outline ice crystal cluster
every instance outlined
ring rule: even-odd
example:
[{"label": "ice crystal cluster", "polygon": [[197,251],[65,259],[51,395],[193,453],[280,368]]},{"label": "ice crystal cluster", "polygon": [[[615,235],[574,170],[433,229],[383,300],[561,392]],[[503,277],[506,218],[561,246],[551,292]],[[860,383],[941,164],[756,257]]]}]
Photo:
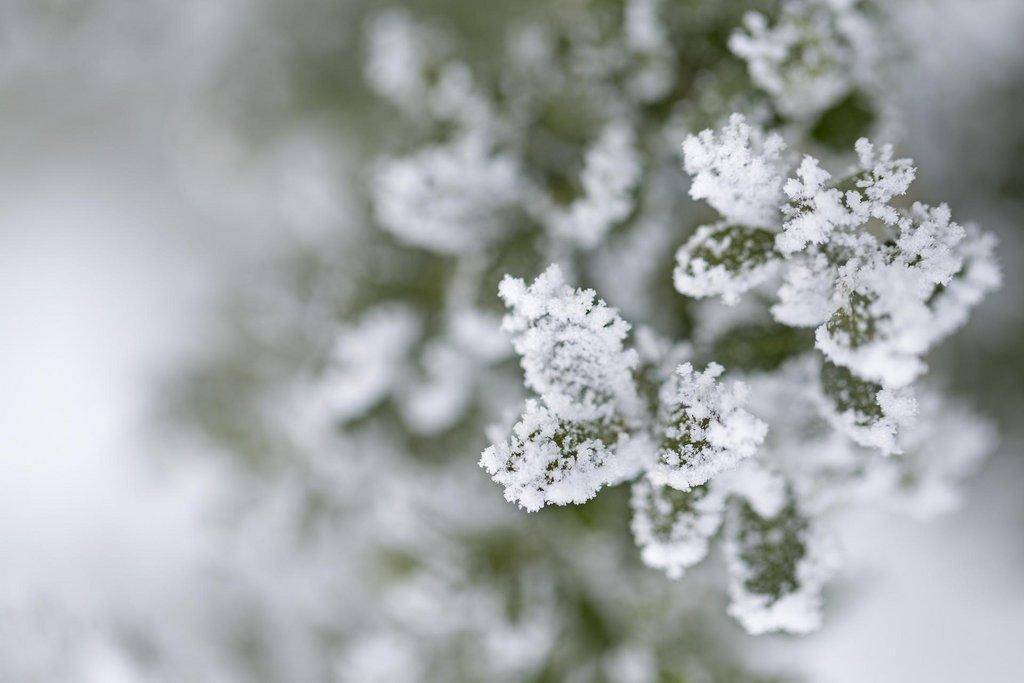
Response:
[{"label": "ice crystal cluster", "polygon": [[[267,40],[286,53],[287,103],[324,103],[317,122],[347,111],[342,130],[311,125],[313,140],[347,135],[334,164],[273,153],[272,178],[315,177],[317,188],[349,187],[318,238],[304,242],[241,295],[223,342],[184,381],[174,406],[227,472],[209,516],[219,525],[195,585],[210,606],[173,634],[149,632],[144,618],[111,622],[110,634],[128,633],[140,660],[174,680],[503,681],[756,680],[718,628],[717,591],[729,594],[728,613],[752,633],[811,631],[821,625],[822,589],[839,564],[829,530],[838,513],[861,499],[926,516],[956,508],[962,482],[993,447],[994,431],[968,407],[925,381],[929,351],[958,328],[999,282],[992,238],[940,206],[911,203],[913,164],[868,138],[888,139],[898,113],[886,98],[889,3],[846,0],[556,0],[542,3],[474,3],[444,19],[372,3],[345,3],[345,27],[359,27],[359,72],[339,82],[330,21],[285,22],[305,35]],[[253,149],[282,148],[295,132],[264,121]],[[270,191],[249,193],[259,215],[290,217]],[[698,567],[715,548],[725,562]]]}]

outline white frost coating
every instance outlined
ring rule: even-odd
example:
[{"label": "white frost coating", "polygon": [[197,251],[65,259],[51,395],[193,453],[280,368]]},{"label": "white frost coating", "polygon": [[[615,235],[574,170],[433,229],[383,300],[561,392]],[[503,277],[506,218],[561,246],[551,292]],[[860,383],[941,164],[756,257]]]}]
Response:
[{"label": "white frost coating", "polygon": [[[738,303],[742,294],[768,280],[777,270],[778,262],[773,254],[767,253],[763,258],[736,245],[750,231],[746,228],[736,227],[727,232],[722,231],[729,226],[724,221],[713,225],[701,226],[695,233],[676,253],[677,264],[673,272],[673,280],[676,290],[685,295],[695,298],[721,296],[726,304],[731,305]],[[745,257],[738,268],[731,268],[722,258],[731,250],[742,250]]]},{"label": "white frost coating", "polygon": [[[737,537],[738,515],[730,514],[726,525],[730,528],[726,534],[723,550],[730,575],[729,587],[730,603],[726,611],[752,635],[781,631],[801,635],[819,630],[822,619],[822,588],[835,571],[839,558],[833,544],[814,524],[798,533],[804,554],[796,563],[793,590],[776,597],[752,592],[745,584],[751,577],[751,568],[742,558],[742,546]],[[762,539],[770,544],[774,539],[769,537]]]},{"label": "white frost coating", "polygon": [[929,301],[935,291],[948,286],[954,275],[962,270],[964,263],[957,247],[967,234],[962,227],[951,221],[948,206],[931,207],[915,202],[909,216],[901,216],[897,223],[899,231],[894,248],[884,251],[874,248],[867,254],[852,259],[839,270],[834,299],[844,318],[841,324],[820,326],[816,333],[816,345],[832,362],[850,369],[862,378],[892,387],[905,386],[924,373],[927,367],[920,358],[942,334]]},{"label": "white frost coating", "polygon": [[623,349],[623,341],[630,328],[613,309],[596,300],[594,291],[574,289],[566,284],[560,268],[553,264],[528,287],[521,279],[505,276],[498,293],[512,311],[504,319],[504,328],[514,334],[513,345],[521,360],[527,386],[540,395],[540,401],[530,399],[508,442],[489,446],[483,453],[479,463],[505,490],[505,498],[532,512],[547,504],[583,503],[593,497],[601,487],[635,476],[647,463],[654,449],[645,435],[631,436],[643,409],[632,374],[638,363],[636,351]]},{"label": "white frost coating", "polygon": [[902,452],[898,437],[904,429],[914,423],[917,412],[917,403],[915,395],[911,388],[904,387],[898,389],[884,388],[877,392],[876,401],[883,415],[867,421],[852,408],[841,413],[836,410],[827,399],[822,399],[822,414],[838,430],[859,445],[868,448],[878,449],[883,455],[898,454]]},{"label": "white frost coating", "polygon": [[835,307],[832,301],[832,290],[836,277],[836,269],[830,265],[825,254],[821,253],[799,254],[789,259],[783,271],[783,281],[777,293],[778,301],[770,309],[773,317],[780,323],[795,327],[815,327],[826,321],[833,312]]},{"label": "white frost coating", "polygon": [[581,425],[560,419],[553,410],[533,400],[528,400],[522,418],[514,427],[510,442],[489,446],[481,455],[480,464],[505,490],[505,498],[532,513],[548,503],[559,505],[583,503],[592,498],[603,486],[620,482],[635,475],[642,463],[637,458],[640,450],[630,447],[628,434],[621,432],[604,442],[601,425]]},{"label": "white frost coating", "polygon": [[776,108],[785,115],[798,119],[809,119],[821,113],[859,85],[870,85],[877,71],[874,64],[878,49],[872,22],[853,8],[854,3],[830,0],[788,0],[774,25],[770,26],[767,17],[752,11],[745,15],[742,29],[733,33],[728,43],[731,52],[746,61],[751,78],[756,85],[772,96]]},{"label": "white frost coating", "polygon": [[783,227],[783,232],[777,237],[776,246],[784,255],[800,251],[808,245],[819,245],[825,243],[836,229],[850,231],[865,225],[872,217],[888,225],[896,224],[900,214],[889,204],[892,199],[905,193],[914,179],[916,171],[909,159],[893,159],[892,145],[885,145],[877,156],[872,144],[863,138],[855,143],[861,169],[853,179],[855,188],[843,192],[828,185],[831,175],[821,167],[817,159],[806,155],[798,168],[796,177],[785,181],[784,192],[792,202],[782,210],[788,218]]},{"label": "white frost coating", "polygon": [[610,229],[629,215],[634,205],[633,192],[640,178],[642,169],[634,132],[628,123],[619,121],[608,124],[586,154],[581,177],[583,195],[566,208],[550,206],[542,212],[542,218],[553,235],[571,241],[586,250],[598,245]]},{"label": "white frost coating", "polygon": [[410,157],[382,161],[375,174],[374,205],[377,217],[383,227],[407,244],[445,254],[469,253],[484,250],[515,227],[512,217],[521,198],[521,177],[518,162],[510,155],[493,151],[490,144],[481,135],[463,136],[449,144],[426,149]]},{"label": "white frost coating", "polygon": [[643,562],[650,567],[664,570],[670,579],[680,579],[688,568],[698,563],[707,556],[710,540],[721,526],[725,498],[718,489],[709,487],[695,488],[685,492],[653,484],[648,478],[640,478],[632,486],[631,505],[633,512],[631,528]]},{"label": "white frost coating", "polygon": [[982,233],[975,225],[966,225],[967,238],[957,246],[962,259],[962,268],[942,290],[938,291],[929,305],[932,311],[931,329],[928,342],[929,348],[947,337],[965,324],[971,311],[988,294],[999,288],[1002,282],[1002,273],[994,254],[998,240],[990,233]]},{"label": "white frost coating", "polygon": [[779,208],[783,202],[782,187],[786,172],[784,161],[780,156],[786,145],[781,136],[775,133],[764,135],[762,131],[749,125],[742,114],[731,114],[728,123],[717,136],[713,130],[705,130],[694,136],[688,136],[683,144],[684,169],[692,178],[690,196],[697,200],[704,199],[729,222],[754,227],[769,227],[777,223]]},{"label": "white frost coating", "polygon": [[725,369],[713,362],[702,372],[695,372],[690,362],[677,367],[676,375],[662,387],[660,398],[662,409],[661,421],[664,425],[657,463],[648,474],[653,483],[684,490],[703,484],[717,474],[734,468],[742,461],[754,455],[767,433],[767,425],[743,409],[747,398],[747,387],[741,382],[734,382],[727,386],[716,381]]},{"label": "white frost coating", "polygon": [[513,334],[513,347],[520,356],[527,386],[538,394],[563,419],[589,421],[633,417],[639,408],[639,400],[632,372],[638,365],[636,351],[624,349],[623,344],[630,327],[614,310],[597,299],[594,290],[574,289],[566,284],[560,268],[553,264],[528,287],[522,279],[505,276],[499,287],[499,295],[511,310],[504,320],[503,327]]},{"label": "white frost coating", "polygon": [[324,373],[319,389],[325,402],[335,418],[344,421],[360,417],[391,393],[405,365],[407,354],[419,333],[419,319],[410,308],[397,304],[383,304],[364,313],[357,323],[342,327],[338,332],[327,368]]}]

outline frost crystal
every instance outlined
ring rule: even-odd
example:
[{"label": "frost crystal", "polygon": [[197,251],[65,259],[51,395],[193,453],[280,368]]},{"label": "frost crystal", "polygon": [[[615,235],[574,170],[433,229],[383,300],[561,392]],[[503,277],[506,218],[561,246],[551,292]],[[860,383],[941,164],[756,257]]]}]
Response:
[{"label": "frost crystal", "polygon": [[746,123],[746,118],[739,114],[733,114],[719,135],[708,129],[695,136],[690,136],[683,142],[684,168],[693,177],[689,195],[695,199],[706,199],[729,223],[755,227],[766,227],[775,223],[782,200],[781,190],[785,172],[780,156],[785,147],[782,137],[774,133],[765,136],[762,132]]},{"label": "frost crystal", "polygon": [[844,187],[830,187],[831,175],[820,167],[818,160],[808,156],[804,158],[797,172],[797,177],[787,180],[783,190],[792,202],[783,209],[788,218],[777,240],[777,249],[787,256],[803,249],[809,244],[816,245],[825,243],[835,230],[852,231],[865,225],[873,218],[892,226],[898,221],[899,213],[889,203],[893,198],[905,193],[913,181],[916,171],[908,159],[892,159],[893,149],[887,144],[876,158],[873,146],[865,139],[859,139],[855,145],[860,161],[860,170],[843,183]]},{"label": "frost crystal", "polygon": [[688,362],[678,368],[673,380],[662,386],[661,398],[663,431],[656,465],[649,473],[652,482],[684,491],[703,484],[719,473],[736,467],[741,461],[754,455],[766,434],[768,426],[743,409],[747,396],[746,386],[737,381],[726,387],[716,381],[725,369],[713,362],[702,372],[695,372]]}]

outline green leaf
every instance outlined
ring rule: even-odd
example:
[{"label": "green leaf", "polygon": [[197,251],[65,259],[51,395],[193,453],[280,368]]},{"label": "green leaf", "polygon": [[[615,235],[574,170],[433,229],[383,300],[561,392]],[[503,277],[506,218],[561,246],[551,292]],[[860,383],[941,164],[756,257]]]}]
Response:
[{"label": "green leaf", "polygon": [[812,139],[837,152],[844,152],[850,149],[859,138],[869,136],[872,127],[877,119],[877,115],[868,96],[860,91],[855,90],[823,113],[811,129],[810,134]]},{"label": "green leaf", "polygon": [[883,412],[877,401],[877,393],[883,389],[880,385],[857,378],[847,368],[823,361],[820,373],[821,388],[823,393],[829,400],[838,414],[843,414],[853,410],[856,423],[861,426],[869,426],[883,417]]},{"label": "green leaf", "polygon": [[790,500],[776,516],[768,518],[760,516],[746,501],[741,502],[736,520],[735,541],[739,547],[738,557],[748,571],[743,588],[754,594],[768,596],[771,603],[799,589],[798,566],[807,553],[805,538],[809,527],[809,521],[799,513],[794,501]]}]

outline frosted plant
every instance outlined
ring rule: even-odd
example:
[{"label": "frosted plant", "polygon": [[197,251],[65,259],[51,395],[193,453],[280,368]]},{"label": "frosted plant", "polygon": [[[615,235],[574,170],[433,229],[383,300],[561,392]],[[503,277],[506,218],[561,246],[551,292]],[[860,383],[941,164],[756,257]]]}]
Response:
[{"label": "frosted plant", "polygon": [[741,460],[751,457],[764,437],[766,426],[744,410],[745,390],[741,383],[723,387],[716,381],[724,368],[715,364],[696,374],[689,363],[681,364],[658,391],[658,415],[647,414],[634,378],[640,359],[637,351],[622,349],[629,326],[589,290],[574,290],[565,284],[560,269],[554,264],[528,288],[522,280],[506,277],[499,290],[512,311],[505,321],[505,327],[516,334],[513,345],[522,358],[526,385],[539,394],[544,405],[528,400],[523,419],[514,426],[511,442],[486,448],[479,462],[505,490],[506,498],[533,512],[547,502],[558,504],[585,502],[603,486],[632,478],[645,469],[654,485],[667,484],[683,492],[705,483],[714,475],[735,468]]},{"label": "frosted plant", "polygon": [[[833,514],[862,499],[927,515],[954,506],[962,481],[992,446],[992,430],[920,378],[926,351],[955,329],[999,281],[992,240],[970,225],[959,231],[946,209],[903,204],[914,171],[887,149],[860,144],[849,174],[844,167],[856,139],[875,135],[888,104],[881,81],[884,16],[872,2],[758,2],[764,17],[743,20],[749,1],[557,0],[549,3],[496,3],[486,12],[453,12],[439,19],[354,3],[351,25],[366,27],[362,70],[368,88],[320,89],[339,75],[330,32],[285,40],[296,99],[347,111],[342,129],[354,178],[346,227],[284,259],[285,281],[252,287],[232,345],[200,369],[181,402],[228,472],[211,515],[223,529],[193,593],[209,597],[209,615],[185,622],[179,651],[200,652],[176,679],[380,680],[748,680],[714,623],[718,601],[695,575],[716,542],[723,549],[728,611],[751,632],[808,632],[820,623],[821,589],[838,560],[827,539]],[[145,662],[146,674],[173,658],[168,642],[141,629],[131,636],[160,655]],[[815,154],[802,165],[790,148]],[[287,158],[272,177],[290,177]]]},{"label": "frosted plant", "polygon": [[[874,446],[885,452],[897,451],[896,432],[914,414],[914,399],[906,387],[927,369],[921,356],[953,328],[943,320],[964,318],[978,296],[963,297],[959,313],[949,312],[945,291],[954,282],[985,283],[985,292],[998,283],[997,269],[990,260],[981,268],[968,262],[964,255],[990,253],[989,238],[953,223],[948,207],[915,203],[909,211],[896,207],[894,200],[907,192],[917,172],[909,159],[894,159],[890,145],[878,151],[864,138],[855,143],[859,166],[837,183],[814,157],[806,156],[783,188],[789,201],[780,206],[776,224],[702,229],[677,253],[677,289],[690,296],[722,295],[726,303],[735,302],[740,293],[768,280],[770,264],[782,270],[782,281],[772,313],[784,325],[815,327],[816,346],[823,354],[821,383],[834,423],[862,445]],[[708,146],[734,154],[737,146],[754,153],[750,136],[716,138],[706,132],[683,145],[687,157],[696,147],[698,160],[708,157]],[[701,288],[697,274],[707,271],[711,285]],[[736,192],[733,180],[722,180],[723,191]],[[727,129],[736,130],[743,120],[732,118]],[[706,268],[712,256],[717,268]],[[701,193],[712,197],[714,189]]]}]

